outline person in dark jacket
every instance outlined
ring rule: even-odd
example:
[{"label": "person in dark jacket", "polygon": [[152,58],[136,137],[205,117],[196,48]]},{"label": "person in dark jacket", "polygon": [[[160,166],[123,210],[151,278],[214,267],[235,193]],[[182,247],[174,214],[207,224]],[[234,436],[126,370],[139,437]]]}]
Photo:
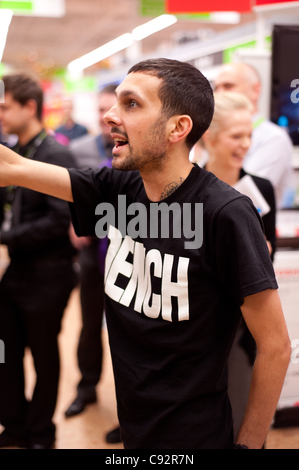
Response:
[{"label": "person in dark jacket", "polygon": [[[55,426],[52,419],[56,405],[59,379],[59,353],[57,339],[60,329],[62,316],[75,283],[72,259],[74,252],[69,239],[70,216],[67,203],[55,198],[20,187],[7,187],[2,191],[1,208],[2,218],[0,242],[8,247],[10,264],[0,284],[0,324],[1,338],[5,345],[5,363],[0,365],[0,423],[5,428],[0,437],[0,447],[27,447],[33,449],[46,449],[53,448],[55,441]],[[4,133],[17,135],[19,139],[15,151],[26,158],[66,167],[73,167],[74,163],[69,150],[59,144],[44,130],[42,122],[43,93],[38,83],[23,74],[2,77],[5,87],[5,101],[0,107],[0,119]],[[33,395],[30,401],[24,396],[24,374],[23,363],[24,351],[26,347],[30,348],[34,362],[36,377],[36,383]]]},{"label": "person in dark jacket", "polygon": [[[243,162],[251,143],[252,126],[251,119],[252,105],[244,95],[234,92],[215,93],[215,110],[213,119],[209,129],[202,138],[208,154],[208,161],[204,167],[230,186],[237,186],[244,177],[248,176],[243,167]],[[237,436],[242,422],[246,407],[256,352],[256,344],[244,321],[241,321],[230,355],[228,363],[229,367],[229,376],[228,389],[234,417],[234,431]],[[251,179],[251,184],[268,205],[267,212],[261,213],[265,235],[269,249],[269,253],[273,262],[276,249],[276,205],[274,189],[270,181],[255,175],[249,175]]]}]

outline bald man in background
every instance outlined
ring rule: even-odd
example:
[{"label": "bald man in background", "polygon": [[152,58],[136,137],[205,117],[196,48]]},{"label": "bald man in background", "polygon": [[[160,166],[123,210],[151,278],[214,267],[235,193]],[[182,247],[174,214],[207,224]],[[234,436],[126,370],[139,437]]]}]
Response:
[{"label": "bald man in background", "polygon": [[261,93],[261,81],[258,72],[251,65],[243,63],[232,63],[223,65],[214,83],[215,92],[229,91],[233,91],[245,94],[250,100],[254,107],[253,116],[253,125],[252,144],[245,158],[244,165],[244,171],[270,180],[274,188],[275,192],[277,207],[281,207],[283,203],[283,197],[287,188],[289,187],[292,173],[292,161],[293,147],[291,139],[286,132],[277,125],[264,118],[259,111],[258,103]]}]

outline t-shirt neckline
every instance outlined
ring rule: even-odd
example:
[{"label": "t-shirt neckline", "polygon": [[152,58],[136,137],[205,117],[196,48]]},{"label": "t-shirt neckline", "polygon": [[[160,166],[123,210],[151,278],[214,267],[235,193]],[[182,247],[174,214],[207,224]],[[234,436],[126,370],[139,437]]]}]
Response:
[{"label": "t-shirt neckline", "polygon": [[148,197],[145,190],[144,185],[143,186],[141,194],[140,201],[147,206],[151,204],[158,204],[165,203],[169,205],[174,202],[179,202],[183,199],[186,194],[186,191],[190,190],[195,182],[198,178],[201,170],[199,166],[195,163],[192,163],[193,167],[190,172],[188,176],[178,188],[171,194],[167,197],[161,200],[157,201],[151,201]]}]

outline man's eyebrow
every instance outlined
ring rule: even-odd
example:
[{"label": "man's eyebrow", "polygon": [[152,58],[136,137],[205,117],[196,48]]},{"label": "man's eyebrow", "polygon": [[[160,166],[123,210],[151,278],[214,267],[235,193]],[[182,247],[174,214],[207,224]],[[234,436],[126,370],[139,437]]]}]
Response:
[{"label": "man's eyebrow", "polygon": [[136,97],[136,98],[141,100],[142,99],[140,95],[136,92],[132,90],[123,90],[118,94],[116,93],[118,98],[126,98],[128,96],[132,96]]}]

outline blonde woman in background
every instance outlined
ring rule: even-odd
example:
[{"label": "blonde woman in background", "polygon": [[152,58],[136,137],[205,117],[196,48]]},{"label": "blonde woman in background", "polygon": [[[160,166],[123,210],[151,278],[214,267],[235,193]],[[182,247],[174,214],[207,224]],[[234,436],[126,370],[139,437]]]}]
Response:
[{"label": "blonde woman in background", "polygon": [[[219,94],[215,93],[215,110],[212,122],[208,130],[202,138],[207,154],[208,161],[205,165],[205,169],[211,172],[221,180],[233,187],[242,178],[248,174],[243,169],[243,162],[251,143],[252,125],[252,106],[248,99],[243,95],[238,93],[228,92]],[[263,218],[265,233],[272,259],[273,260],[276,247],[276,233],[275,228],[276,220],[276,206],[274,190],[272,185],[269,180],[252,175],[250,175],[257,188],[268,204],[271,210]]]},{"label": "blonde woman in background", "polygon": [[[215,112],[211,125],[202,139],[209,158],[204,168],[231,186],[235,186],[238,181],[246,175],[243,169],[243,162],[251,143],[252,123],[252,105],[244,95],[232,92],[225,93],[215,93]],[[237,334],[231,353],[229,361],[229,394],[233,410],[235,433],[237,435],[244,415],[251,379],[256,350],[254,341],[243,320]],[[250,174],[254,183],[270,207],[270,212],[262,217],[265,229],[265,234],[273,262],[276,246],[275,240],[276,208],[274,190],[270,181]]]}]

